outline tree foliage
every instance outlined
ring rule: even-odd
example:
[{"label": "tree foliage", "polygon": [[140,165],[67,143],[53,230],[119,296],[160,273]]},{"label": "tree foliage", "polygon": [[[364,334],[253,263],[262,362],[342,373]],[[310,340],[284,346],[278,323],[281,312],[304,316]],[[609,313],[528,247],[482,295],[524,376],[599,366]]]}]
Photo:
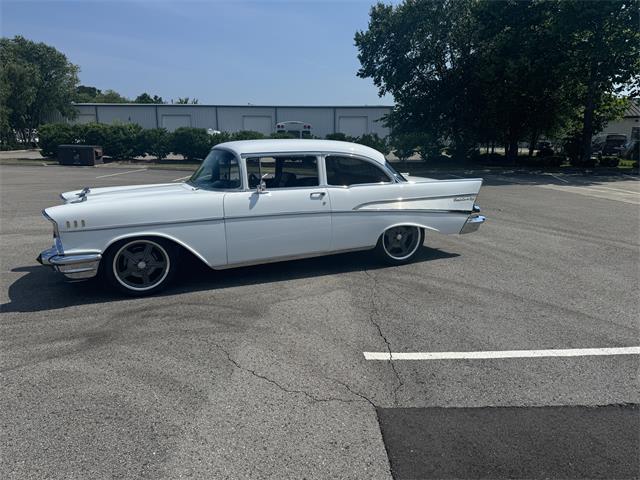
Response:
[{"label": "tree foliage", "polygon": [[477,143],[504,145],[511,157],[517,153],[518,142],[526,140],[534,144],[541,135],[552,136],[564,131],[579,115],[581,131],[589,141],[594,130],[594,112],[617,113],[602,106],[611,95],[633,85],[640,71],[640,39],[637,0],[604,0],[597,2],[570,0],[493,1],[485,0],[407,0],[395,6],[380,3],[371,8],[368,30],[355,33],[355,41],[361,66],[358,75],[373,80],[381,95],[392,94],[397,104],[385,122],[399,134],[428,134],[420,149],[436,151],[443,143],[452,144],[458,156],[466,155]]},{"label": "tree foliage", "polygon": [[131,100],[112,89],[108,89],[103,92],[103,91],[95,87],[89,86],[79,85],[76,89],[74,97],[74,103],[129,103]]},{"label": "tree foliage", "polygon": [[179,97],[176,101],[175,103],[178,104],[198,104],[199,102],[200,101],[196,98],[184,97]]},{"label": "tree foliage", "polygon": [[145,92],[136,97],[134,100],[134,103],[155,104],[161,104],[165,103],[162,98],[162,97],[156,95],[152,96]]},{"label": "tree foliage", "polygon": [[38,126],[57,113],[67,117],[74,117],[75,111],[71,102],[75,92],[75,87],[78,82],[78,67],[69,62],[65,55],[54,48],[43,43],[36,43],[19,36],[11,38],[0,38],[0,108],[3,112],[0,121],[4,130],[3,135],[5,139],[15,131],[24,143],[31,142]]}]

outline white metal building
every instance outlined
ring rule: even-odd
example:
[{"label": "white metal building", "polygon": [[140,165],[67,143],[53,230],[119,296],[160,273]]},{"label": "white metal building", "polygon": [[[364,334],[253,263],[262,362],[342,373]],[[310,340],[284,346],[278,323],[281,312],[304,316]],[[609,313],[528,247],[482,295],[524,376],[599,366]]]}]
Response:
[{"label": "white metal building", "polygon": [[630,105],[625,114],[621,119],[608,123],[601,134],[626,134],[628,139],[636,139],[640,140],[640,101],[636,100],[632,100]]},{"label": "white metal building", "polygon": [[382,137],[389,136],[389,129],[383,125],[381,118],[392,110],[392,106],[290,106],[216,105],[150,104],[112,104],[93,103],[89,104],[76,104],[79,114],[73,123],[136,123],[145,128],[163,127],[170,131],[180,127],[195,127],[230,132],[245,130],[257,131],[267,135],[274,133],[277,122],[300,121],[311,124],[313,135],[323,138],[328,134],[340,132],[352,136],[358,136],[368,133],[375,133]]}]

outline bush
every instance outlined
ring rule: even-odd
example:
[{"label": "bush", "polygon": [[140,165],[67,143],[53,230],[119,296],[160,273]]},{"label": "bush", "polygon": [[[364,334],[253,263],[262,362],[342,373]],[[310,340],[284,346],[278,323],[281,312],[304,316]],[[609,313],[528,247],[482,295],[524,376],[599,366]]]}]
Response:
[{"label": "bush", "polygon": [[337,132],[338,133],[334,133],[328,134],[326,135],[325,139],[329,140],[340,141],[352,142],[356,139],[353,137],[347,136],[347,135],[343,133]]},{"label": "bush", "polygon": [[186,158],[191,160],[196,159],[204,159],[208,154],[212,145],[210,136],[205,129],[201,128],[185,127],[180,127],[172,133],[171,150],[173,153],[182,155]]},{"label": "bush", "polygon": [[79,143],[90,145],[96,145],[104,147],[107,142],[110,135],[110,126],[108,125],[97,123],[89,123],[82,125],[76,125],[76,129],[78,130]]},{"label": "bush", "polygon": [[412,156],[417,151],[420,140],[419,135],[408,133],[406,134],[397,134],[392,136],[390,140],[390,146],[393,150],[395,154],[400,160],[405,161]]},{"label": "bush", "polygon": [[543,167],[552,168],[557,168],[561,166],[565,162],[566,158],[560,155],[552,155],[540,158],[541,164]]},{"label": "bush", "polygon": [[245,140],[262,139],[266,137],[260,132],[247,130],[245,130],[236,132],[231,135],[231,140],[235,141],[240,140]]},{"label": "bush", "polygon": [[604,167],[616,167],[618,166],[620,161],[619,157],[613,156],[604,156],[600,158],[599,157],[598,164],[599,166]]},{"label": "bush", "polygon": [[147,154],[154,156],[159,160],[162,160],[171,150],[171,143],[172,137],[166,129],[162,128],[155,128],[153,129],[146,129],[141,132],[138,137],[138,143],[141,151]]},{"label": "bush", "polygon": [[72,144],[76,143],[76,128],[71,125],[62,123],[43,124],[38,130],[39,144],[42,150],[42,154],[47,157],[55,157],[57,153],[57,149],[58,145],[68,144]]},{"label": "bush", "polygon": [[126,159],[141,155],[145,152],[140,148],[139,141],[139,136],[143,129],[138,124],[115,124],[113,125],[104,125],[105,129],[105,134],[103,146],[103,154],[115,159]]},{"label": "bush", "polygon": [[596,166],[597,160],[593,157],[592,157],[586,161],[581,161],[583,160],[579,157],[572,157],[571,156],[570,161],[571,166],[581,168],[592,168]]},{"label": "bush", "polygon": [[356,143],[364,145],[374,149],[386,155],[390,153],[389,143],[386,139],[380,138],[377,134],[373,133],[374,134],[363,134],[362,136],[358,137],[353,140]]},{"label": "bush", "polygon": [[269,138],[278,139],[296,139],[300,137],[293,134],[294,133],[286,132],[275,132],[277,133],[272,133]]},{"label": "bush", "polygon": [[231,137],[231,135],[227,132],[218,132],[220,133],[215,133],[209,134],[209,142],[211,147],[215,146],[215,145],[229,141],[230,141]]}]

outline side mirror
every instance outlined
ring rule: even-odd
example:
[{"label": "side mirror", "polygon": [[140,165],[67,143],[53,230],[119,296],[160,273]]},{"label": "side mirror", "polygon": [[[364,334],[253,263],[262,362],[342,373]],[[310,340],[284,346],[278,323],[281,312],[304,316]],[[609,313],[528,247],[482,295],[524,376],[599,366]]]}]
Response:
[{"label": "side mirror", "polygon": [[256,192],[259,194],[266,193],[267,191],[265,179],[269,178],[273,178],[273,174],[269,173],[267,173],[263,175],[262,176],[258,185],[257,184]]}]

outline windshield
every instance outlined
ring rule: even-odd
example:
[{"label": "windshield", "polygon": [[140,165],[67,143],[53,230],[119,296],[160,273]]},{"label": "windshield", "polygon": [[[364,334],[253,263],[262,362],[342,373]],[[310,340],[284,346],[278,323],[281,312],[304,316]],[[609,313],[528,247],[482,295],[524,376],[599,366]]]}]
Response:
[{"label": "windshield", "polygon": [[204,160],[201,165],[192,176],[187,183],[197,188],[208,189],[234,189],[239,188],[241,184],[240,177],[240,171],[237,159],[232,153],[226,150],[218,149],[213,149]]},{"label": "windshield", "polygon": [[389,172],[391,172],[394,177],[398,180],[403,182],[407,182],[407,179],[405,178],[393,168],[391,164],[387,161],[385,161],[386,168],[387,168]]}]

